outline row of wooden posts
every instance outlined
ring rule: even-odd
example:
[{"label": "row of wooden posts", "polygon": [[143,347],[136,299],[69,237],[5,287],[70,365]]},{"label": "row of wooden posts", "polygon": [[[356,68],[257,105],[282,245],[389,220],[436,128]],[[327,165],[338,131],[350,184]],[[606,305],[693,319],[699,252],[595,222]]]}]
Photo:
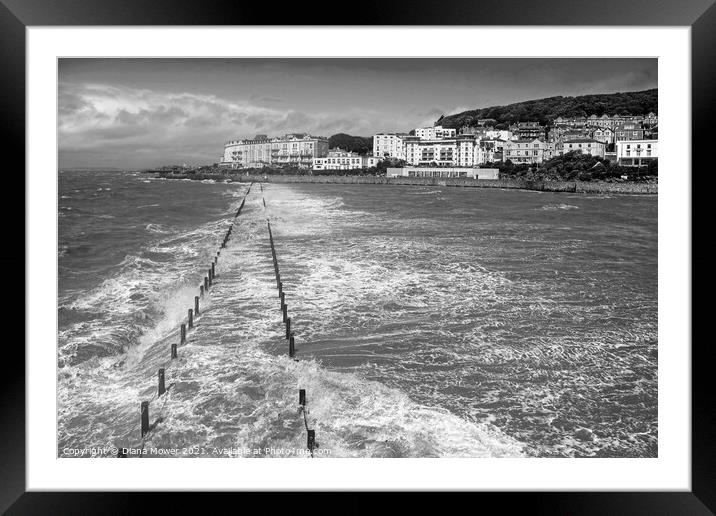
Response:
[{"label": "row of wooden posts", "polygon": [[[220,247],[207,270],[207,273],[199,287],[199,295],[194,297],[194,307],[187,310],[187,322],[180,325],[180,340],[179,345],[186,345],[187,335],[187,330],[194,327],[195,320],[200,314],[200,299],[208,294],[216,279],[216,267],[221,253],[221,249],[225,248],[232,234],[234,222],[241,212],[251,188],[252,182],[247,190],[241,203],[236,212],[235,216],[224,237]],[[149,409],[150,401],[142,401],[140,409],[140,422],[141,438],[144,439],[149,433],[152,428],[149,421]],[[159,368],[158,373],[158,382],[157,399],[161,398],[173,385],[172,383],[167,387],[165,378],[166,372],[165,368]],[[178,347],[176,343],[172,343],[170,349],[170,360],[178,359]],[[127,457],[120,448],[118,453],[118,457]]]},{"label": "row of wooden posts", "polygon": [[[270,222],[267,217],[267,224],[275,274],[283,321],[285,325],[285,337],[288,342],[288,353],[291,358],[295,358],[295,343],[294,334],[291,328],[291,319],[288,315],[285,299],[285,294],[279,268]],[[308,424],[306,408],[306,393],[305,389],[299,389],[299,403],[300,409],[303,415],[304,423],[307,433],[307,446],[312,458],[314,450],[318,445],[315,440],[315,430],[309,428]],[[262,198],[265,209],[266,207],[265,199]]]}]

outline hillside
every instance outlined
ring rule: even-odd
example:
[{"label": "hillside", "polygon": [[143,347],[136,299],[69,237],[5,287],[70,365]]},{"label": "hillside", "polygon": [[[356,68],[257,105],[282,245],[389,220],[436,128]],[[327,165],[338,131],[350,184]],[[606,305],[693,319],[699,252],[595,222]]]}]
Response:
[{"label": "hillside", "polygon": [[343,133],[339,133],[329,137],[329,148],[333,149],[338,148],[358,153],[362,155],[366,154],[372,151],[373,145],[373,141],[372,137],[368,137],[354,136]]},{"label": "hillside", "polygon": [[565,117],[585,116],[609,114],[632,115],[645,115],[651,112],[658,114],[658,88],[635,92],[585,95],[573,97],[567,97],[559,96],[527,101],[501,106],[496,106],[466,111],[451,115],[440,117],[436,123],[445,127],[456,128],[464,126],[476,126],[479,119],[494,119],[494,125],[502,125],[505,129],[507,124],[523,121],[539,121],[542,125],[549,124],[555,118],[560,116]]}]

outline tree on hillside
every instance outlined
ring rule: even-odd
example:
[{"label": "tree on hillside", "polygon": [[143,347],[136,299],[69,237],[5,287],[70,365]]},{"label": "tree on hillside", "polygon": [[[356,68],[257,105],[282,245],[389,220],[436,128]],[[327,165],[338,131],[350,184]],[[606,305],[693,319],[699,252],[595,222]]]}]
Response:
[{"label": "tree on hillside", "polygon": [[373,146],[373,141],[372,137],[368,137],[354,136],[343,133],[339,133],[331,136],[329,139],[329,148],[338,148],[363,155],[372,152]]},{"label": "tree on hillside", "polygon": [[565,97],[559,96],[527,101],[501,106],[495,106],[467,111],[442,117],[438,120],[445,127],[458,128],[464,126],[475,126],[480,119],[491,118],[495,120],[496,126],[504,127],[512,123],[524,121],[540,121],[543,125],[548,124],[557,117],[581,117],[609,115],[645,115],[651,112],[658,113],[658,89],[652,89],[643,91],[606,94],[598,94],[573,97]]}]

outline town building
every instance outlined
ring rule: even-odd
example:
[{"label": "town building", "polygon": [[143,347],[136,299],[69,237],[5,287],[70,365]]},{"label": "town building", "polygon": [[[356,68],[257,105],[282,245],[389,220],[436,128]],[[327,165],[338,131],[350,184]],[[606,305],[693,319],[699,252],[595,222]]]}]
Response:
[{"label": "town building", "polygon": [[415,165],[456,165],[459,160],[458,155],[458,146],[456,138],[425,140],[416,135],[410,136],[404,138],[405,160],[408,164]]},{"label": "town building", "polygon": [[458,134],[462,135],[466,135],[468,134],[473,135],[482,140],[485,139],[492,139],[499,138],[503,140],[507,140],[512,138],[512,133],[508,130],[499,130],[489,127],[483,127],[463,126]]},{"label": "town building", "polygon": [[616,142],[616,157],[618,165],[631,166],[637,166],[646,165],[650,161],[658,159],[658,140],[645,140],[622,140]]},{"label": "town building", "polygon": [[348,170],[364,168],[368,168],[376,165],[382,159],[372,156],[362,156],[354,152],[351,152],[340,149],[330,149],[326,157],[314,158],[313,163],[313,170]]},{"label": "town building", "polygon": [[619,125],[614,129],[615,141],[618,142],[624,140],[639,140],[644,139],[644,130],[640,123],[634,122],[626,122]]},{"label": "town building", "polygon": [[284,166],[289,165],[304,168],[311,168],[314,158],[325,157],[328,152],[328,139],[304,134],[292,133],[281,137],[269,138],[265,135],[258,135],[251,139],[246,139],[230,141],[225,144],[221,165],[233,168],[248,168],[270,166]]},{"label": "town building", "polygon": [[651,112],[644,117],[643,124],[647,126],[654,126],[658,124],[658,117],[655,113]]},{"label": "town building", "polygon": [[457,130],[453,128],[445,128],[439,125],[437,126],[417,128],[415,130],[415,136],[423,140],[432,140],[448,138],[454,138],[457,134]]},{"label": "town building", "polygon": [[608,145],[614,143],[614,132],[611,128],[607,127],[598,127],[591,132],[591,137],[596,140],[600,141]]},{"label": "town building", "polygon": [[557,143],[561,143],[567,140],[590,138],[592,133],[589,127],[583,126],[585,127],[565,127],[555,128],[555,130],[550,131],[550,136],[549,141]]},{"label": "town building", "polygon": [[486,179],[495,180],[499,179],[499,171],[497,168],[437,167],[408,167],[398,168],[388,167],[386,173],[387,177],[397,177],[438,178],[459,178]]},{"label": "town building", "polygon": [[379,157],[385,157],[399,159],[405,159],[403,139],[407,135],[400,133],[380,133],[373,136],[373,155]]},{"label": "town building", "polygon": [[530,140],[538,138],[546,142],[547,136],[547,127],[539,125],[539,122],[533,121],[528,122],[519,122],[509,127],[513,140],[524,140],[528,139]]},{"label": "town building", "polygon": [[503,158],[504,162],[508,160],[515,164],[525,163],[532,164],[537,164],[552,158],[555,153],[555,145],[536,138],[532,139],[523,139],[507,141],[504,145]]},{"label": "town building", "polygon": [[581,138],[583,139],[577,139],[565,140],[562,144],[559,154],[565,154],[571,152],[577,152],[581,154],[587,154],[604,159],[605,149],[605,145],[603,142],[593,139]]},{"label": "town building", "polygon": [[553,120],[554,126],[561,126],[582,127],[586,126],[597,127],[607,127],[614,130],[617,126],[628,122],[647,125],[656,125],[658,122],[658,116],[652,112],[646,115],[611,115],[603,114],[602,116],[592,115],[588,117],[558,117]]},{"label": "town building", "polygon": [[416,136],[409,136],[404,138],[404,149],[405,161],[411,165],[428,165],[472,167],[489,162],[495,161],[497,149],[494,141],[482,140],[471,134],[462,134],[449,138],[430,140],[424,140]]}]

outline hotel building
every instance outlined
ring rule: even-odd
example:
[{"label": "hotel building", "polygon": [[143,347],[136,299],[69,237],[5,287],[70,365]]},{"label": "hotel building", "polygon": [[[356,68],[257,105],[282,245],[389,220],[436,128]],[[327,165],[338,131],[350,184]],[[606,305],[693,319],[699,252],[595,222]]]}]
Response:
[{"label": "hotel building", "polygon": [[265,135],[258,135],[252,139],[235,140],[226,143],[221,165],[236,168],[243,168],[290,165],[309,169],[313,164],[314,159],[324,157],[328,154],[328,138],[317,137],[306,134],[288,134],[282,137],[269,138]]}]

